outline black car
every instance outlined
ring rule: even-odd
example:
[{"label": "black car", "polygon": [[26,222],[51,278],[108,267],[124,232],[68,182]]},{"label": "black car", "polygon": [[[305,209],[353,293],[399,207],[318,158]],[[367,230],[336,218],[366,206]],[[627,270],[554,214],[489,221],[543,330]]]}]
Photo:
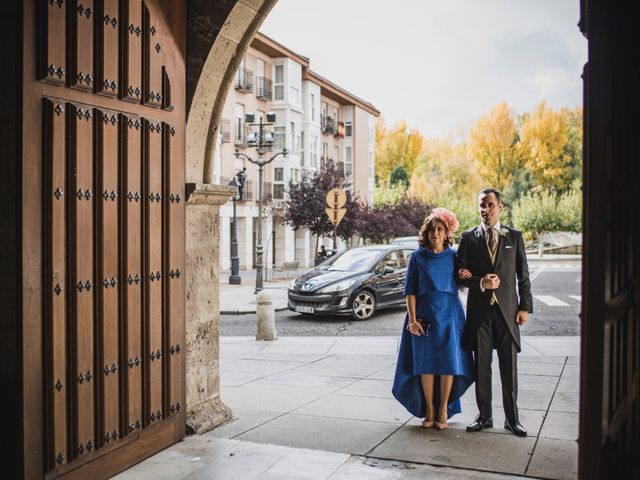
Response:
[{"label": "black car", "polygon": [[404,304],[403,287],[409,258],[414,249],[406,246],[396,245],[375,245],[351,248],[329,258],[315,268],[292,281],[288,293],[288,305],[290,310],[306,314],[350,314],[357,320],[366,320],[372,317],[377,309]]}]

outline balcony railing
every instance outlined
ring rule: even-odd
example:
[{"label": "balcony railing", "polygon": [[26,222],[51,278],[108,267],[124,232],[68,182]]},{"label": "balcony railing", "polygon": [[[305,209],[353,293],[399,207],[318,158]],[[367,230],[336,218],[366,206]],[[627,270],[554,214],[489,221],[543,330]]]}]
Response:
[{"label": "balcony railing", "polygon": [[334,119],[330,117],[326,116],[321,116],[321,129],[322,133],[329,135],[332,135],[336,133],[336,123]]},{"label": "balcony railing", "polygon": [[236,79],[236,83],[235,88],[240,91],[247,92],[252,92],[254,85],[253,76],[253,72],[243,67],[240,67],[237,72]]},{"label": "balcony railing", "polygon": [[234,142],[237,147],[246,147],[247,143],[248,127],[245,125],[240,126],[236,123],[234,131]]},{"label": "balcony railing", "polygon": [[272,86],[272,80],[268,78],[262,77],[257,77],[257,88],[256,97],[261,99],[270,101],[273,99]]}]

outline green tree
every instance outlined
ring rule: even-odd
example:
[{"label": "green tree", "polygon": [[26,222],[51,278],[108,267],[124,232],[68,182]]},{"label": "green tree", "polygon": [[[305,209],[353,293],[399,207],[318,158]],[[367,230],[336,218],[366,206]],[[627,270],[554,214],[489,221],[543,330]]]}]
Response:
[{"label": "green tree", "polygon": [[580,190],[577,184],[562,196],[558,198],[547,191],[543,191],[538,194],[534,193],[522,196],[513,208],[513,219],[516,227],[528,232],[535,234],[538,241],[539,251],[539,256],[543,255],[544,238],[545,233],[561,231],[577,232],[581,231],[582,199]]},{"label": "green tree", "polygon": [[403,166],[398,165],[391,171],[389,179],[389,183],[390,187],[394,187],[396,185],[402,184],[405,188],[409,186],[409,178],[407,172]]}]

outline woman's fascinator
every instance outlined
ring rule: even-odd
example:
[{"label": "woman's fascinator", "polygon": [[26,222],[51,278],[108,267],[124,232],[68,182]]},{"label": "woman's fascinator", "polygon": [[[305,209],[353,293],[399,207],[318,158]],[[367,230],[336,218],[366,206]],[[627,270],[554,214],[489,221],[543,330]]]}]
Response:
[{"label": "woman's fascinator", "polygon": [[446,208],[438,207],[439,208],[434,208],[428,217],[426,221],[438,220],[444,224],[448,230],[450,234],[457,231],[459,227],[459,223],[455,214]]}]

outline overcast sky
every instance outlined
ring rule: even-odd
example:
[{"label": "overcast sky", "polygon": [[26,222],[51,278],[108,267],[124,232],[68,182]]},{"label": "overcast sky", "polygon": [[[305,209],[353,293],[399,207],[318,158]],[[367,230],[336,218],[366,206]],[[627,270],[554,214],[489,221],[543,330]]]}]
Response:
[{"label": "overcast sky", "polygon": [[311,69],[376,106],[388,123],[394,123],[403,118],[430,137],[468,129],[479,116],[486,113],[499,102],[506,101],[519,113],[530,111],[542,98],[555,107],[582,105],[582,82],[580,77],[587,54],[587,43],[576,25],[579,19],[579,0],[395,0],[279,0],[260,30],[294,51],[310,58]]}]

